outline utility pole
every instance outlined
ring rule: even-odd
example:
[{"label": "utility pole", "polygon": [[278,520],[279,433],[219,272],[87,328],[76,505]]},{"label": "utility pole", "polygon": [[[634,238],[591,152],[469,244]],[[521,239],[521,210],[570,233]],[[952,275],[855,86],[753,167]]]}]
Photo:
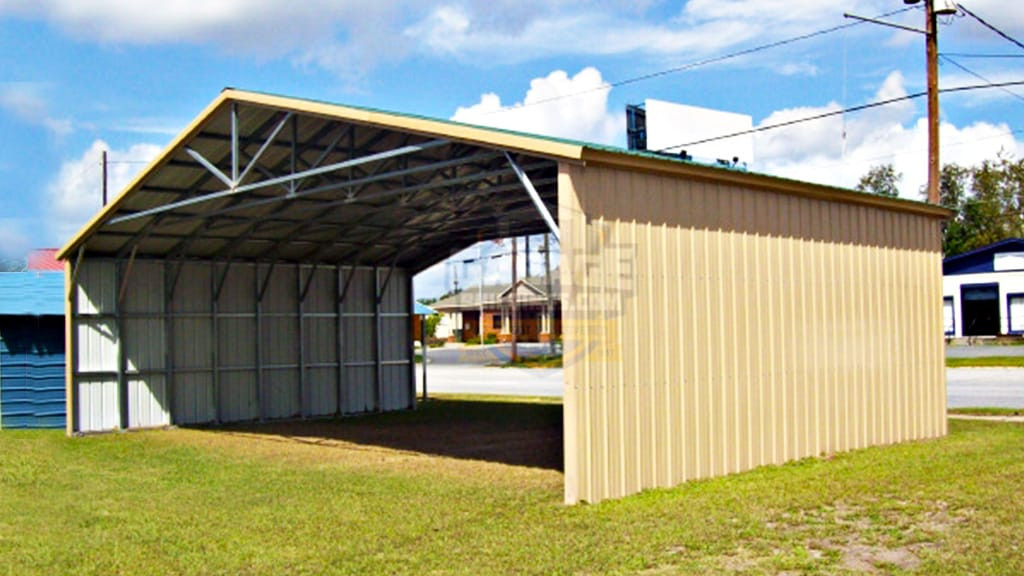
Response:
[{"label": "utility pole", "polygon": [[[937,17],[957,14],[958,8],[954,0],[924,0],[926,25],[924,30],[908,26],[850,14],[844,14],[845,17],[918,33],[925,35],[926,45],[926,69],[928,128],[928,171],[927,198],[929,203],[938,204],[940,200],[939,190],[940,172],[939,138],[940,116],[938,91],[938,68]],[[915,5],[923,0],[902,0],[907,5]],[[938,9],[935,5],[936,1],[941,2]]]},{"label": "utility pole", "polygon": [[937,16],[933,0],[924,0],[926,16],[926,28],[925,32],[926,42],[927,83],[928,135],[928,172],[927,197],[929,203],[936,204],[940,203],[939,184],[940,172],[939,139],[940,117],[938,91],[938,58],[937,35]]},{"label": "utility pole", "polygon": [[551,274],[550,259],[550,251],[549,234],[545,232],[543,244],[547,303],[547,317],[549,340],[549,354],[554,355],[555,351],[555,323],[553,299],[552,291],[553,291]]},{"label": "utility pole", "polygon": [[517,331],[518,333],[517,318],[518,314],[517,291],[518,271],[517,273],[518,253],[518,238],[512,238],[512,281],[510,326],[511,330],[511,361],[514,363],[518,361],[518,352]]},{"label": "utility pole", "polygon": [[108,164],[107,151],[103,150],[101,154],[102,182],[102,206],[106,206],[108,202]]}]

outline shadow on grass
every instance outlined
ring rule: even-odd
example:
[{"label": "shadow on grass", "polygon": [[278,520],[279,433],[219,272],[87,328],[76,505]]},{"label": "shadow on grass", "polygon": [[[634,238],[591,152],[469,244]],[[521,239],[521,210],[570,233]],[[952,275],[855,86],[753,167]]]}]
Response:
[{"label": "shadow on grass", "polygon": [[303,442],[340,441],[463,459],[469,459],[563,471],[563,417],[561,404],[526,402],[448,399],[431,399],[419,404],[417,410],[333,419],[290,421],[228,425],[204,429],[215,431],[240,432],[261,435],[275,435]]}]

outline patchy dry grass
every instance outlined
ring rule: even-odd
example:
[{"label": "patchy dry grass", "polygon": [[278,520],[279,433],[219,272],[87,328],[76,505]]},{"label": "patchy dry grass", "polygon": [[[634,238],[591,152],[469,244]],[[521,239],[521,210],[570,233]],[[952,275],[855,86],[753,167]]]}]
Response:
[{"label": "patchy dry grass", "polygon": [[869,449],[645,493],[617,501],[571,507],[562,506],[560,404],[447,398],[431,401],[415,412],[344,420],[199,430],[172,430],[68,439],[55,432],[0,432],[0,574],[369,574],[649,574],[736,573],[769,574],[917,573],[926,574],[1024,574],[1020,535],[1024,529],[1024,425],[953,421],[948,438]]}]

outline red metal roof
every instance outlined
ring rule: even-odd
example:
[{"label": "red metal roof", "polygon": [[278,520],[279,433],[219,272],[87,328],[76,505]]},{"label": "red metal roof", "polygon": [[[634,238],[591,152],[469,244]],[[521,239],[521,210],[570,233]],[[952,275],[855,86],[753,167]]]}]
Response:
[{"label": "red metal roof", "polygon": [[55,247],[47,249],[40,249],[32,251],[28,256],[27,269],[31,271],[39,271],[43,270],[50,271],[64,271],[64,264],[55,257],[58,251]]}]

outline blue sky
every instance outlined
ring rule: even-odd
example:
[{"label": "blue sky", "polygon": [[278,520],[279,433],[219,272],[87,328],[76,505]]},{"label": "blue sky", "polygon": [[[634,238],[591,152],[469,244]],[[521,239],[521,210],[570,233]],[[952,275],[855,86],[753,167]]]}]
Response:
[{"label": "blue sky", "polygon": [[[468,0],[444,2],[317,0],[165,0],[159,4],[130,0],[0,0],[0,251],[10,254],[41,246],[60,246],[99,206],[100,150],[110,150],[110,187],[116,191],[226,86],[511,127],[622,146],[625,140],[624,105],[653,98],[751,115],[758,126],[924,90],[924,47],[922,37],[868,23],[713,64],[621,85],[625,80],[848,23],[842,12],[873,16],[905,8],[901,1],[724,0],[588,2],[517,0]],[[765,133],[755,138],[755,171],[849,187],[873,165],[892,161],[903,176],[903,195],[916,198],[925,178],[925,101],[921,99]],[[1024,87],[949,94],[942,97],[943,161],[972,165],[1001,152],[1018,159],[1024,152]],[[1024,55],[1024,50],[993,34],[968,16],[946,18],[938,31],[941,53]],[[963,5],[1017,39],[1024,39],[1024,8],[1012,1],[972,0]],[[949,57],[990,82],[1024,80],[1024,58]],[[940,69],[942,87],[983,83],[946,59]],[[420,281],[422,295],[434,294],[445,286],[443,265]],[[918,6],[889,18],[908,25],[923,27],[924,15]],[[546,103],[495,112],[498,107],[552,98]],[[507,275],[507,266],[495,259],[488,276]],[[466,268],[462,281],[473,281],[473,267]]]}]

